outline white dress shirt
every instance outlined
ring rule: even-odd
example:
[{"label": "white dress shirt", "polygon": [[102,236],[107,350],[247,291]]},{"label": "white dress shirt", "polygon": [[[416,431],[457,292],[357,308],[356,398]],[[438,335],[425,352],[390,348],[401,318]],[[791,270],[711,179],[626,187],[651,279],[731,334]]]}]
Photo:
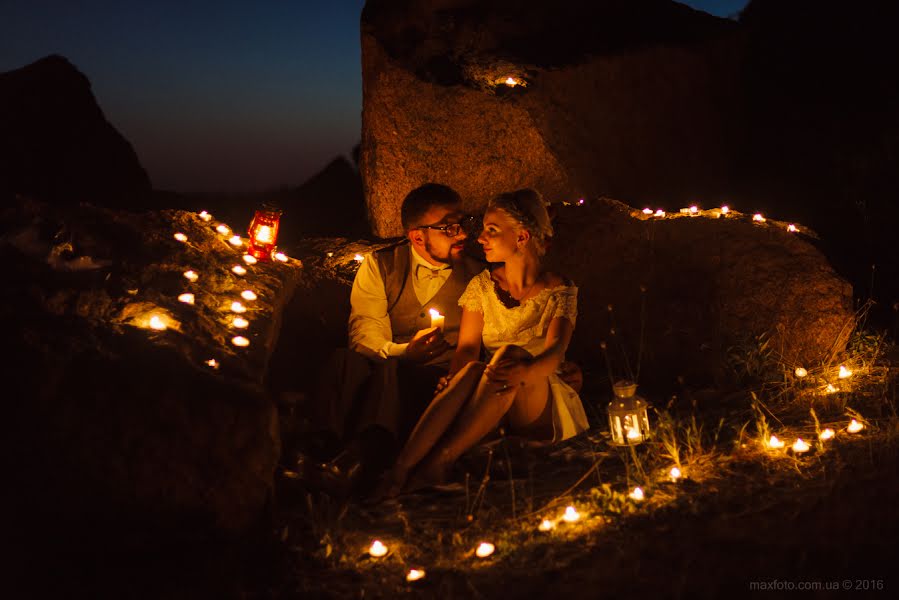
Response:
[{"label": "white dress shirt", "polygon": [[[351,308],[349,320],[349,345],[351,349],[371,357],[387,358],[404,355],[408,343],[397,344],[393,342],[392,330],[388,312],[386,291],[377,260],[370,253],[365,256],[355,277],[350,296]],[[436,266],[426,262],[410,244],[409,249],[411,256],[410,266],[413,271],[410,276],[417,299],[423,305],[433,298],[449,277],[452,271],[451,264]]]}]

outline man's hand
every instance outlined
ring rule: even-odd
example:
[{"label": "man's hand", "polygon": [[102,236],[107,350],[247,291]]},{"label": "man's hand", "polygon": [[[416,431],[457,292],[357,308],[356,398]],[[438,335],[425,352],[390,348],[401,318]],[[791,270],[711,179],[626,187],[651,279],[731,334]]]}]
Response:
[{"label": "man's hand", "polygon": [[583,384],[583,373],[576,363],[569,361],[565,361],[560,364],[558,371],[561,380],[573,388],[575,392],[579,393],[581,391]]},{"label": "man's hand", "polygon": [[403,359],[414,363],[423,364],[452,348],[444,338],[442,333],[436,326],[418,331],[408,345],[405,352],[402,356]]}]

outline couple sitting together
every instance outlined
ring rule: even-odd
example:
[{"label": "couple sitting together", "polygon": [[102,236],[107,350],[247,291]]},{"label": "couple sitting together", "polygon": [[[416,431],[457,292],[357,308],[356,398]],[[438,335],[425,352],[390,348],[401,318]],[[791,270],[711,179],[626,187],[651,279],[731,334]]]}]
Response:
[{"label": "couple sitting together", "polygon": [[[379,482],[378,498],[446,481],[453,461],[501,427],[513,435],[536,441],[566,440],[589,427],[578,393],[581,382],[580,369],[564,359],[577,317],[577,288],[562,276],[543,270],[542,259],[553,230],[545,204],[537,192],[526,189],[500,195],[489,202],[477,242],[482,246],[487,265],[464,253],[472,218],[462,213],[460,195],[444,185],[428,184],[411,191],[402,204],[401,218],[407,239],[365,257],[353,283],[349,324],[350,348],[336,352],[323,376],[312,412],[312,423],[342,443],[344,450],[323,466],[334,477]],[[444,328],[431,327],[430,308],[445,315]]]}]

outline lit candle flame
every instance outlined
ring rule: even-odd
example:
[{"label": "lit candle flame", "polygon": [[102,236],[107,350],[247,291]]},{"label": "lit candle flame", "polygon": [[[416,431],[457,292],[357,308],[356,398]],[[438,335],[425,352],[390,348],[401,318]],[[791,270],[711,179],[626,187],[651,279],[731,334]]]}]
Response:
[{"label": "lit candle flame", "polygon": [[150,317],[149,325],[152,329],[161,331],[166,329],[167,327],[164,321],[157,315],[154,315]]},{"label": "lit candle flame", "polygon": [[829,393],[828,394],[837,392],[839,390],[832,384],[828,384],[825,389],[825,393]]},{"label": "lit candle flame", "polygon": [[640,434],[638,430],[635,428],[627,428],[627,438],[630,440],[635,440],[640,438]]},{"label": "lit candle flame", "polygon": [[573,506],[568,506],[562,518],[565,521],[570,523],[578,521],[580,519],[580,515],[577,511]]},{"label": "lit candle flame", "polygon": [[511,87],[513,87],[518,84],[518,81],[514,78],[510,76],[504,81],[505,84]]},{"label": "lit candle flame", "polygon": [[773,449],[779,449],[784,447],[785,443],[777,438],[775,435],[771,435],[768,441],[768,446]]},{"label": "lit candle flame", "polygon": [[264,244],[268,244],[273,243],[273,231],[272,227],[265,225],[260,225],[256,230],[254,238],[256,242]]},{"label": "lit candle flame", "polygon": [[580,198],[577,203],[577,205],[581,206],[585,204],[585,200],[582,198]]},{"label": "lit candle flame", "polygon": [[795,224],[789,224],[787,227],[787,231],[790,232],[796,232],[799,230],[798,229]]},{"label": "lit candle flame", "polygon": [[205,360],[205,364],[214,369],[218,369],[219,365],[218,361],[215,359],[210,359],[206,361]]},{"label": "lit candle flame", "polygon": [[810,446],[804,441],[800,438],[797,439],[792,446],[792,450],[796,453],[803,453],[809,450]]},{"label": "lit candle flame", "polygon": [[850,424],[847,427],[847,431],[850,433],[856,433],[864,429],[864,425],[860,423],[855,419],[852,419]]},{"label": "lit candle flame", "polygon": [[387,547],[379,540],[374,540],[369,548],[369,552],[370,556],[378,558],[382,557],[386,555],[388,551]]},{"label": "lit candle flame", "polygon": [[645,496],[643,491],[640,487],[636,487],[630,492],[629,497],[636,501],[640,501],[644,500]]},{"label": "lit candle flame", "polygon": [[233,273],[234,273],[241,276],[246,274],[246,270],[243,266],[239,265],[236,265],[231,269]]},{"label": "lit candle flame", "polygon": [[184,303],[193,305],[195,301],[195,296],[191,293],[185,293],[178,296],[179,301]]},{"label": "lit candle flame", "polygon": [[480,558],[485,558],[489,556],[494,553],[495,547],[492,543],[486,542],[481,542],[476,550],[476,555]]},{"label": "lit candle flame", "polygon": [[697,214],[699,209],[698,210],[698,206],[694,205],[693,205],[689,207],[689,212],[692,214]]},{"label": "lit candle flame", "polygon": [[853,375],[852,371],[843,365],[840,364],[838,377],[841,379],[849,378]]},{"label": "lit candle flame", "polygon": [[231,229],[226,225],[224,224],[220,224],[216,227],[216,231],[223,235],[228,235],[231,233]]},{"label": "lit candle flame", "polygon": [[355,254],[354,259],[357,262],[361,262],[364,260],[364,256],[360,254]]},{"label": "lit candle flame", "polygon": [[243,298],[248,301],[253,301],[257,299],[257,296],[253,291],[249,290],[245,290],[241,292],[242,299]]},{"label": "lit candle flame", "polygon": [[190,270],[183,272],[183,276],[189,280],[189,281],[193,282],[197,281],[198,277],[198,275],[195,271],[191,270]]},{"label": "lit candle flame", "polygon": [[233,345],[240,347],[247,347],[250,343],[248,339],[242,336],[236,336],[231,339]]},{"label": "lit candle flame", "polygon": [[242,257],[244,261],[244,262],[249,265],[255,264],[257,263],[257,259],[251,255],[247,254],[246,254]]},{"label": "lit candle flame", "polygon": [[277,252],[273,254],[274,259],[275,259],[281,262],[287,262],[289,257],[285,254],[281,252]]},{"label": "lit candle flame", "polygon": [[329,259],[330,258],[334,256],[334,252],[327,252],[326,255]]},{"label": "lit candle flame", "polygon": [[247,328],[249,324],[249,321],[241,317],[235,317],[232,321],[232,325],[237,328]]},{"label": "lit candle flame", "polygon": [[231,305],[231,311],[237,313],[243,313],[247,310],[245,306],[241,303],[237,301],[233,301]]},{"label": "lit candle flame", "polygon": [[808,374],[807,370],[803,367],[797,367],[794,372],[796,377],[799,378],[803,378],[807,376]]},{"label": "lit candle flame", "polygon": [[730,209],[728,205],[723,205],[720,210],[722,214],[728,214]]},{"label": "lit candle flame", "polygon": [[682,473],[680,469],[679,468],[675,466],[676,467],[672,467],[669,473],[670,479],[675,482],[682,477]]},{"label": "lit candle flame", "polygon": [[413,582],[419,580],[425,577],[425,571],[418,569],[411,569],[406,576],[406,581]]},{"label": "lit candle flame", "polygon": [[650,208],[644,208],[642,212],[647,215],[652,215],[654,211]]},{"label": "lit candle flame", "polygon": [[834,429],[827,428],[820,432],[819,437],[820,440],[825,441],[833,438],[835,435]]},{"label": "lit candle flame", "polygon": [[659,209],[655,212],[655,216],[658,217],[664,217],[666,214],[665,210]]},{"label": "lit candle flame", "polygon": [[766,220],[762,214],[761,213],[757,213],[753,215],[753,221],[760,222],[765,222]]},{"label": "lit candle flame", "polygon": [[187,237],[184,233],[178,232],[174,234],[174,239],[175,239],[180,242],[186,242],[188,238]]},{"label": "lit candle flame", "polygon": [[553,524],[550,520],[546,519],[544,519],[537,528],[541,531],[549,531],[553,528]]},{"label": "lit candle flame", "polygon": [[241,237],[236,235],[229,238],[229,243],[234,246],[238,247],[242,246],[243,243]]},{"label": "lit candle flame", "polygon": [[204,210],[199,213],[199,217],[205,222],[209,221],[213,218],[211,214]]}]

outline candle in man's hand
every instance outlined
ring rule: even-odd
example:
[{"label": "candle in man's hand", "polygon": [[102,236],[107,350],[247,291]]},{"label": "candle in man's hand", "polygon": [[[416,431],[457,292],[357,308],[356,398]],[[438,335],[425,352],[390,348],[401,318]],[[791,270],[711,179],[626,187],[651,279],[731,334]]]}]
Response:
[{"label": "candle in man's hand", "polygon": [[438,310],[432,308],[429,311],[431,319],[431,327],[437,327],[441,332],[444,331],[445,316],[440,314]]}]

